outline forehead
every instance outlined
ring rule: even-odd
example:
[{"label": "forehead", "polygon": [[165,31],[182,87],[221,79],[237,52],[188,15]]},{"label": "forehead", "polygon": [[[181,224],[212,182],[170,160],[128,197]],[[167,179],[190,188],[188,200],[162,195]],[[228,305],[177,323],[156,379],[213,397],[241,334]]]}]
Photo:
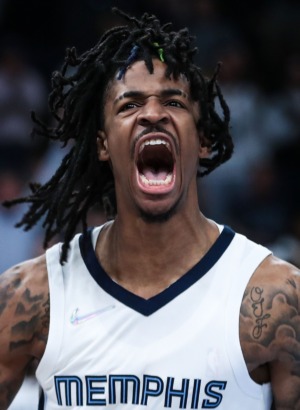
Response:
[{"label": "forehead", "polygon": [[128,91],[137,91],[152,95],[159,95],[163,90],[172,89],[180,89],[189,99],[190,93],[190,88],[189,83],[185,76],[181,75],[175,80],[172,76],[168,79],[165,75],[167,66],[159,60],[155,59],[154,58],[153,63],[154,72],[150,74],[146,66],[144,61],[138,61],[128,68],[121,80],[116,79],[112,80],[108,89],[107,98],[108,99],[114,100],[118,98]]}]

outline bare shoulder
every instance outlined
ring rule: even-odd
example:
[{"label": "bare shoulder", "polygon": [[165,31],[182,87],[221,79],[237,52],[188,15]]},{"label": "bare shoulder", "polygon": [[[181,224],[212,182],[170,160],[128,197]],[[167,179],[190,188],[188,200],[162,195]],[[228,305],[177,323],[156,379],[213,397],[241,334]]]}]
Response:
[{"label": "bare shoulder", "polygon": [[247,301],[251,302],[251,307],[258,300],[262,301],[264,299],[263,303],[268,309],[272,307],[272,314],[282,315],[284,309],[285,311],[288,307],[291,309],[299,309],[300,285],[300,272],[298,268],[289,263],[271,255],[265,259],[254,273],[250,280],[246,289],[243,301]]},{"label": "bare shoulder", "polygon": [[13,267],[0,275],[0,408],[6,408],[7,404],[11,401],[23,379],[27,366],[35,359],[39,360],[43,354],[46,344],[48,332],[49,320],[49,297],[47,271],[45,256],[43,256],[27,261]]},{"label": "bare shoulder", "polygon": [[258,374],[261,369],[262,381],[271,381],[276,409],[293,410],[300,409],[300,270],[291,264],[270,255],[263,262],[252,276],[245,291],[241,307],[240,322],[240,335],[242,348],[249,373]]},{"label": "bare shoulder", "polygon": [[265,259],[251,278],[250,283],[251,285],[251,281],[255,281],[257,279],[265,278],[270,286],[269,279],[271,278],[276,281],[272,283],[276,286],[277,280],[281,285],[283,280],[289,290],[291,284],[295,291],[300,282],[300,269],[290,263],[271,255]]}]

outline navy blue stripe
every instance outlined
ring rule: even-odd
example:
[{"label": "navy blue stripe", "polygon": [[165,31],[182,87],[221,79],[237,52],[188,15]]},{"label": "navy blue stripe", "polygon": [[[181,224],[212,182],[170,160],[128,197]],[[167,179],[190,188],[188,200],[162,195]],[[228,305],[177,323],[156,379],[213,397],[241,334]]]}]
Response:
[{"label": "navy blue stripe", "polygon": [[111,279],[104,270],[98,260],[94,251],[92,241],[92,230],[90,229],[86,234],[82,234],[79,239],[79,244],[82,257],[85,264],[90,273],[95,280],[105,291],[118,300],[129,307],[146,316],[150,315],[168,303],[191,286],[208,272],[211,268],[219,259],[225,251],[231,242],[235,234],[233,230],[226,225],[223,230],[213,245],[200,261],[184,275],[169,287],[157,295],[147,300],[134,294],[120,286]]},{"label": "navy blue stripe", "polygon": [[42,390],[41,392],[38,405],[38,410],[43,410],[44,408],[45,400],[44,393]]}]

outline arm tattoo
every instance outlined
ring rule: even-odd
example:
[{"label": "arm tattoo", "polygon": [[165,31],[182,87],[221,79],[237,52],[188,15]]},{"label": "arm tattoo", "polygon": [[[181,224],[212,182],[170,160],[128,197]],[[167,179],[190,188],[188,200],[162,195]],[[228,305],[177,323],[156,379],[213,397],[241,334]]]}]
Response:
[{"label": "arm tattoo", "polygon": [[3,284],[3,283],[5,280],[0,277],[0,284],[1,285],[0,290],[0,302],[1,300],[0,307],[0,318],[7,306],[8,301],[13,297],[14,293],[14,289],[11,288],[14,286],[14,283],[10,284]]},{"label": "arm tattoo", "polygon": [[50,321],[49,314],[50,308],[49,293],[46,302],[43,294],[32,294],[31,290],[27,288],[22,294],[20,302],[17,304],[15,312],[15,319],[19,318],[19,320],[11,326],[11,339],[9,347],[10,351],[25,347],[33,343],[35,339],[41,341],[46,344],[47,340],[49,321]]},{"label": "arm tattoo", "polygon": [[272,282],[267,285],[257,284],[246,289],[240,312],[240,332],[241,342],[246,363],[250,372],[267,363],[271,364],[270,369],[275,372],[280,381],[273,385],[274,401],[272,409],[285,410],[300,409],[300,293],[300,285],[299,278],[291,276],[282,282],[278,281],[273,284]]},{"label": "arm tattoo", "polygon": [[291,285],[294,289],[298,289],[297,288],[295,281],[296,280],[291,279],[287,279],[287,283]]},{"label": "arm tattoo", "polygon": [[43,305],[44,311],[44,313],[42,317],[42,321],[43,329],[46,329],[48,331],[50,320],[50,298],[48,293],[48,297],[46,301]]},{"label": "arm tattoo", "polygon": [[50,300],[49,293],[46,300],[43,304],[42,307],[42,313],[40,318],[41,328],[40,332],[35,336],[39,339],[45,346],[47,342],[49,328],[50,318]]},{"label": "arm tattoo", "polygon": [[266,314],[264,313],[264,309],[263,302],[264,304],[263,292],[264,292],[262,288],[258,287],[253,287],[250,292],[250,296],[252,303],[253,314],[255,319],[255,323],[256,323],[255,327],[253,328],[252,335],[254,339],[258,339],[262,336],[263,328],[265,328],[268,326],[265,322],[269,317],[270,319],[270,314]]},{"label": "arm tattoo", "polygon": [[29,309],[26,309],[23,303],[22,304],[21,302],[17,305],[15,313],[17,317],[19,315],[30,314],[28,315],[32,314],[37,313],[37,312],[39,308],[39,304],[37,303],[33,304]]},{"label": "arm tattoo", "polygon": [[[30,362],[34,359],[39,359],[42,355],[47,341],[49,321],[49,296],[46,292],[45,277],[45,266],[41,264],[39,267],[29,265],[25,267],[21,266],[16,266],[2,275],[0,275],[0,334],[1,338],[0,351],[0,410],[8,408],[18,390],[22,383],[26,369]],[[27,276],[28,266],[42,275],[35,283],[32,271],[31,275]]]},{"label": "arm tattoo", "polygon": [[41,295],[31,296],[31,293],[29,289],[26,289],[23,295],[24,300],[28,303],[31,303],[39,301],[43,299],[43,295]]}]

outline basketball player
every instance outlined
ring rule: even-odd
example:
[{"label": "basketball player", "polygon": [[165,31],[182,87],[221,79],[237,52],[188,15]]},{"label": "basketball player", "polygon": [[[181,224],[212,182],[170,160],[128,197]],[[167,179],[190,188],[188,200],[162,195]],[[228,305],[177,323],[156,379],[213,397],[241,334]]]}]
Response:
[{"label": "basketball player", "polygon": [[[205,175],[230,158],[234,147],[229,132],[229,111],[216,80],[217,73],[208,81],[193,62],[194,50],[187,29],[175,33],[169,24],[162,27],[156,17],[145,14],[140,20],[123,15],[129,20],[128,26],[116,27],[107,32],[96,46],[79,57],[74,49],[68,50],[64,67],[53,76],[53,90],[50,97],[50,108],[58,123],[56,129],[48,129],[35,118],[40,133],[64,143],[74,140],[71,150],[51,180],[43,186],[32,185],[32,195],[14,202],[30,202],[31,206],[21,223],[27,230],[43,217],[47,243],[58,232],[64,232],[63,242],[48,249],[45,255],[13,267],[1,276],[0,329],[0,409],[6,409],[21,385],[26,369],[32,361],[39,360],[36,375],[42,391],[40,409],[84,409],[95,408],[126,409],[185,409],[264,410],[272,408],[279,410],[300,410],[300,275],[296,268],[272,255],[269,250],[206,218],[198,208],[197,174]],[[111,220],[102,226],[87,230],[85,221],[88,209],[100,202]],[[73,236],[79,221],[83,221],[83,233]],[[221,107],[221,115],[215,111],[215,100]]]}]

